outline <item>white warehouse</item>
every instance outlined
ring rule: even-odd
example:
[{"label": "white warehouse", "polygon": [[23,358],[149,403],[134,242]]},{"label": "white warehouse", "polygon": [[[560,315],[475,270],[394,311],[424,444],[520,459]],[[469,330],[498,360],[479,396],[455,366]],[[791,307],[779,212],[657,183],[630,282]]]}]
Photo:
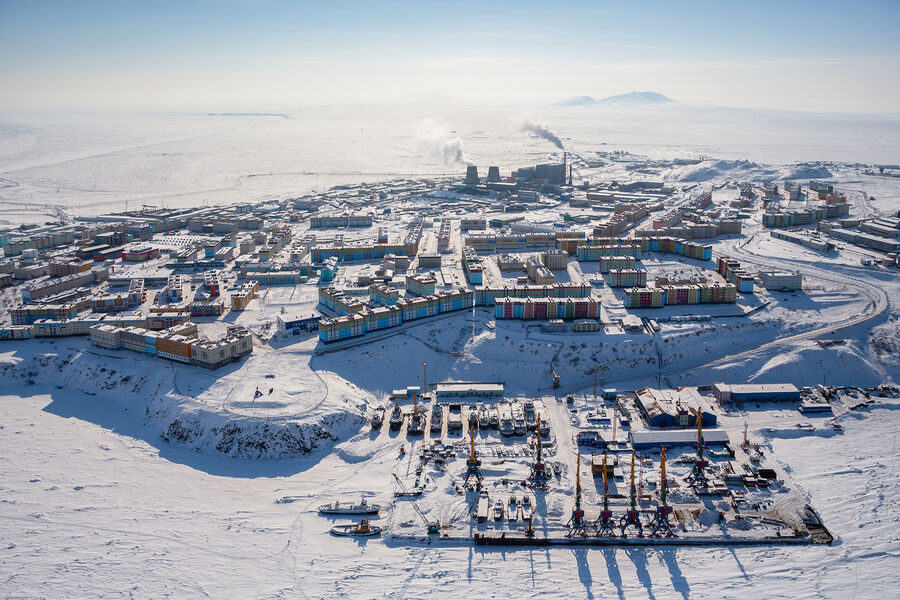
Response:
[{"label": "white warehouse", "polygon": [[764,288],[770,290],[780,290],[784,289],[791,290],[795,290],[802,289],[802,276],[799,272],[781,271],[759,271],[759,277]]}]

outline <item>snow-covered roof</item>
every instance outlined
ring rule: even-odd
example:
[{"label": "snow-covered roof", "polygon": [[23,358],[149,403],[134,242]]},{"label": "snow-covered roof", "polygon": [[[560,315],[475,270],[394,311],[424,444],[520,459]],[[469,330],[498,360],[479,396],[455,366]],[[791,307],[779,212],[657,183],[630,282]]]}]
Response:
[{"label": "snow-covered roof", "polygon": [[[629,432],[633,447],[640,447],[682,445],[695,445],[697,440],[697,432],[691,428],[683,430],[662,430]],[[714,429],[703,429],[703,436],[704,444],[724,444],[729,442],[728,434],[724,430]]]},{"label": "snow-covered roof", "polygon": [[475,383],[462,382],[458,383],[441,383],[435,384],[435,389],[437,393],[446,392],[503,392],[505,388],[504,383]]}]

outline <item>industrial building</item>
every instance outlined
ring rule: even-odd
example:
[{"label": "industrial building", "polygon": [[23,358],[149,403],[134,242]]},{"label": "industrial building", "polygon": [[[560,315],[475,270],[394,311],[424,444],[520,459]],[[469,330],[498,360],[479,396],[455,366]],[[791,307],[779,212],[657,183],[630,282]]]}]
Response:
[{"label": "industrial building", "polygon": [[885,252],[900,252],[900,241],[889,238],[856,231],[848,230],[837,228],[832,228],[827,231],[828,236],[846,241],[859,246],[873,249]]},{"label": "industrial building", "polygon": [[701,416],[701,422],[704,427],[715,427],[718,419],[708,403],[704,400],[695,387],[681,387],[674,389],[666,389],[644,388],[636,391],[636,404],[649,426],[656,428],[679,427],[694,427],[696,423],[696,414],[699,409]]},{"label": "industrial building", "polygon": [[504,397],[505,391],[505,385],[501,382],[478,383],[476,382],[445,382],[433,384],[433,389],[435,394],[435,398],[439,401],[455,399],[499,399]]},{"label": "industrial building", "polygon": [[[669,448],[677,446],[697,446],[697,430],[686,429],[680,430],[632,431],[628,434],[630,443],[635,450],[649,450],[665,446]],[[725,431],[716,429],[704,430],[703,435],[704,446],[723,446],[730,443],[728,435]]]},{"label": "industrial building", "polygon": [[715,383],[712,387],[713,394],[718,401],[723,403],[728,402],[787,401],[801,401],[801,394],[797,387],[791,384],[733,384]]}]

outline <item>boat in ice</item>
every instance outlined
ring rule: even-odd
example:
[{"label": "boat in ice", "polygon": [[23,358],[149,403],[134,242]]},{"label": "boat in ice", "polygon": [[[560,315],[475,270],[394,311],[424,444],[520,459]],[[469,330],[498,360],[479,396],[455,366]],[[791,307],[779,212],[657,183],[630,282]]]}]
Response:
[{"label": "boat in ice", "polygon": [[498,407],[499,417],[499,432],[505,436],[511,436],[515,434],[515,426],[509,404],[503,403]]},{"label": "boat in ice", "polygon": [[346,537],[371,537],[381,534],[381,527],[377,526],[371,525],[367,519],[363,519],[358,523],[339,525],[332,527],[331,531],[332,535]]},{"label": "boat in ice", "polygon": [[435,402],[432,407],[430,428],[432,432],[440,433],[442,428],[443,412],[441,405]]},{"label": "boat in ice", "polygon": [[359,515],[374,514],[378,513],[381,507],[379,504],[368,503],[363,497],[359,503],[343,503],[336,501],[331,503],[318,506],[318,512],[330,515]]},{"label": "boat in ice", "polygon": [[517,521],[519,513],[519,502],[515,495],[510,495],[508,502],[508,510],[507,512],[509,521]]},{"label": "boat in ice", "polygon": [[479,497],[476,507],[476,520],[479,522],[484,522],[488,520],[490,509],[490,501],[488,496],[486,493],[482,493]]},{"label": "boat in ice", "polygon": [[371,426],[373,430],[380,429],[383,423],[385,414],[385,410],[383,406],[379,405],[374,410],[371,419]]},{"label": "boat in ice", "polygon": [[513,418],[514,429],[515,435],[523,435],[527,433],[527,428],[524,413],[522,406],[519,402],[514,402],[511,406]]},{"label": "boat in ice", "polygon": [[404,418],[403,413],[399,406],[400,405],[395,405],[390,418],[390,428],[394,430],[400,429],[403,423]]},{"label": "boat in ice", "polygon": [[478,422],[479,428],[486,429],[490,426],[490,413],[489,409],[485,405],[480,405],[478,411]]},{"label": "boat in ice", "polygon": [[495,503],[493,509],[493,517],[495,521],[502,521],[504,514],[504,506],[502,500],[498,499]]},{"label": "boat in ice", "polygon": [[411,416],[409,424],[408,423],[407,433],[413,435],[422,434],[424,430],[425,420],[425,414],[420,410],[416,410]]},{"label": "boat in ice", "polygon": [[448,430],[461,430],[463,425],[462,416],[462,408],[461,404],[449,404],[447,423]]},{"label": "boat in ice", "polygon": [[526,493],[523,498],[521,503],[522,519],[523,521],[527,521],[531,519],[533,512],[532,503],[529,494]]},{"label": "boat in ice", "polygon": [[536,430],[536,413],[535,409],[534,402],[529,400],[523,404],[524,414],[527,429],[531,431]]},{"label": "boat in ice", "polygon": [[470,428],[478,427],[478,414],[477,410],[475,406],[470,406],[468,412],[468,424]]},{"label": "boat in ice", "polygon": [[491,428],[497,428],[499,425],[499,411],[498,407],[494,406],[489,409],[489,424]]}]

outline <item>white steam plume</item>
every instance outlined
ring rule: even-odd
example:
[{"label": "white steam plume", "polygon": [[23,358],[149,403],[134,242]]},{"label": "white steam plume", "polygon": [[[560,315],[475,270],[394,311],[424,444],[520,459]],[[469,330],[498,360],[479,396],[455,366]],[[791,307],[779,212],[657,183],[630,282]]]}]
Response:
[{"label": "white steam plume", "polygon": [[466,157],[463,147],[463,142],[460,137],[452,135],[446,124],[433,119],[421,122],[417,130],[417,136],[420,153],[433,159],[441,161],[445,166],[464,165],[468,166],[476,164]]}]

